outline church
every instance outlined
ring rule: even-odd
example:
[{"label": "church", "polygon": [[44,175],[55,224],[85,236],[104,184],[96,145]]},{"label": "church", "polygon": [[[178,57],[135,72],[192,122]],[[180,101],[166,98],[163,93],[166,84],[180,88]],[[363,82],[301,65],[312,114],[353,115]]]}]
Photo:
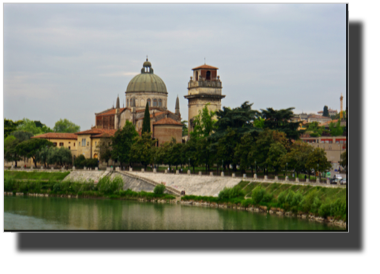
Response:
[{"label": "church", "polygon": [[[136,75],[128,84],[125,93],[125,100],[122,107],[120,107],[120,98],[116,98],[116,105],[110,108],[95,114],[95,125],[91,129],[75,133],[76,141],[74,134],[56,133],[49,133],[33,137],[48,139],[56,145],[66,147],[71,150],[73,157],[83,155],[87,158],[99,158],[99,143],[102,138],[113,136],[116,131],[123,128],[127,120],[133,124],[137,132],[141,135],[146,103],[149,107],[150,119],[150,126],[152,137],[157,141],[156,145],[159,146],[166,142],[170,142],[174,138],[178,144],[182,141],[182,127],[179,99],[177,95],[174,112],[168,110],[167,102],[168,92],[165,83],[159,76],[155,74],[151,63],[147,58],[142,67],[140,74]],[[189,136],[194,127],[193,122],[196,115],[207,105],[208,109],[214,111],[221,109],[221,100],[226,96],[222,94],[222,83],[217,73],[218,68],[205,64],[192,69],[193,73],[188,84],[188,93],[184,98],[188,100],[188,115],[189,125],[188,130]]]}]

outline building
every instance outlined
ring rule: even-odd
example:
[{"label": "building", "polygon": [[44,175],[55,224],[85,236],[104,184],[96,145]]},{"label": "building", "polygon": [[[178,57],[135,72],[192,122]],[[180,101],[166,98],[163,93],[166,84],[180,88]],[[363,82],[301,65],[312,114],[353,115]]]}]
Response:
[{"label": "building", "polygon": [[[337,110],[334,110],[330,108],[328,109],[328,113],[330,116],[335,115],[338,113]],[[319,115],[323,115],[323,111],[324,110],[318,112]]]},{"label": "building", "polygon": [[341,160],[340,157],[342,153],[346,150],[347,140],[346,136],[337,136],[333,137],[333,136],[312,137],[305,135],[300,138],[303,142],[307,142],[315,148],[321,148],[325,150],[327,159],[333,164],[334,169],[337,169],[338,162]]},{"label": "building", "polygon": [[308,116],[308,120],[307,118],[308,123],[314,122],[318,122],[319,124],[331,121],[331,118],[330,117],[326,117],[321,115],[312,115]]},{"label": "building", "polygon": [[[120,108],[119,96],[116,101],[116,106],[95,114],[95,126],[91,129],[117,130],[123,128],[126,122],[129,121],[134,125],[137,131],[141,133],[146,104],[148,104],[149,108],[152,137],[156,139],[158,145],[175,138],[178,143],[182,142],[182,127],[178,95],[176,101],[174,113],[167,109],[167,100],[168,94],[165,83],[159,76],[155,74],[151,63],[146,59],[140,74],[136,75],[129,83],[125,92],[125,107]],[[83,139],[90,138],[87,134]]]},{"label": "building", "polygon": [[209,111],[216,111],[221,109],[221,100],[226,96],[222,94],[222,83],[217,73],[218,68],[205,64],[192,69],[193,75],[188,83],[188,95],[184,96],[188,101],[188,134],[190,137],[190,132],[192,132],[194,127],[194,117],[198,115],[201,110],[207,105]]}]

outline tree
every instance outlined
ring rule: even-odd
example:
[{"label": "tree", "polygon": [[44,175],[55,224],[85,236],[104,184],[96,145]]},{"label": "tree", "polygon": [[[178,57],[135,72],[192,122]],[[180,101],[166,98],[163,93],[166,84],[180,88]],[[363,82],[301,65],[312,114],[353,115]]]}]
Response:
[{"label": "tree", "polygon": [[49,147],[42,147],[38,152],[36,155],[36,161],[41,163],[42,164],[46,167],[48,166],[49,160]]},{"label": "tree", "polygon": [[131,154],[131,148],[133,145],[138,134],[133,124],[127,120],[123,128],[123,129],[116,131],[116,132],[113,137],[111,137],[112,142],[111,147],[112,145],[112,150],[111,155],[113,160],[114,159],[119,160],[121,164],[124,163],[130,163],[132,155]]},{"label": "tree", "polygon": [[26,118],[25,117],[22,121],[22,122],[17,128],[18,131],[24,131],[32,133],[34,135],[36,135],[44,133],[41,127],[37,127],[34,121],[32,121]]},{"label": "tree", "polygon": [[299,125],[299,121],[291,122],[291,118],[295,117],[292,110],[295,108],[289,108],[285,109],[275,110],[272,108],[268,108],[265,110],[261,109],[261,117],[265,119],[264,124],[264,128],[266,128],[277,131],[284,132],[289,140],[293,139],[295,140],[299,139],[299,135],[304,132],[298,130]]},{"label": "tree", "polygon": [[15,161],[15,167],[17,167],[17,161],[21,161],[21,158],[16,148],[18,144],[22,142],[30,139],[33,135],[33,134],[29,132],[19,131],[13,131],[4,141],[4,156],[5,160],[10,161]]},{"label": "tree", "polygon": [[313,123],[309,123],[307,127],[307,131],[311,131],[312,133],[311,132],[310,136],[315,137],[320,137],[322,134],[324,129],[323,128],[318,126],[318,122],[311,122]]},{"label": "tree", "polygon": [[239,157],[236,157],[236,151],[237,153],[236,147],[239,143],[239,139],[235,130],[228,127],[226,132],[212,147],[213,152],[212,155],[216,155],[216,159],[217,158],[219,163],[223,161],[223,168],[224,170],[224,165],[227,165],[227,168],[231,163],[233,166],[233,170],[236,171],[236,165],[239,161]]},{"label": "tree", "polygon": [[283,159],[287,152],[286,148],[284,147],[282,143],[278,142],[275,142],[271,144],[269,149],[268,154],[266,161],[266,164],[273,167],[275,171],[275,174],[278,174],[278,172],[281,166],[283,166]]},{"label": "tree", "polygon": [[151,163],[153,159],[153,151],[152,147],[153,148],[156,142],[156,140],[152,139],[151,134],[152,133],[145,132],[147,133],[142,133],[142,136],[137,136],[134,138],[134,142],[130,149],[131,160],[135,162],[140,162],[145,168],[146,170],[147,165]]},{"label": "tree", "polygon": [[4,159],[7,161],[12,162],[10,161],[15,161],[15,167],[17,167],[17,161],[21,160],[21,158],[16,149],[16,146],[20,143],[16,138],[15,136],[11,135],[10,135],[4,139]]},{"label": "tree", "polygon": [[32,158],[35,165],[36,168],[37,166],[37,162],[36,158],[38,154],[40,149],[47,146],[49,147],[53,146],[53,143],[45,139],[29,139],[31,140],[24,141],[20,143],[16,146],[16,149],[19,155],[24,157],[31,158]]},{"label": "tree", "polygon": [[332,123],[334,122],[329,123],[329,128],[331,137],[332,136],[341,136],[343,133],[343,129],[340,125],[340,121],[339,119],[337,123]]},{"label": "tree", "polygon": [[328,106],[325,105],[323,109],[323,115],[321,116],[328,117],[329,117]]},{"label": "tree", "polygon": [[254,120],[254,126],[258,128],[264,128],[264,124],[265,120],[263,118],[259,117],[257,118],[259,119]]},{"label": "tree", "polygon": [[[54,147],[52,148],[48,148],[48,153],[47,162],[50,164],[55,164],[61,166],[67,165],[71,165],[72,163],[72,156],[71,151],[67,148],[63,147],[57,148],[58,147]],[[39,151],[43,150],[42,151],[46,149],[47,148],[43,148]]]},{"label": "tree", "polygon": [[67,133],[72,133],[79,132],[80,130],[80,126],[77,125],[70,121],[66,119],[60,119],[60,120],[56,122],[54,128],[53,127],[54,132]]},{"label": "tree", "polygon": [[330,170],[332,166],[331,164],[327,159],[325,150],[321,148],[316,148],[308,155],[306,163],[306,167],[309,172],[309,179],[310,177],[310,170],[318,171],[320,172],[324,172]]},{"label": "tree", "polygon": [[142,129],[142,133],[148,132],[149,134],[151,127],[150,122],[150,118],[149,107],[148,102],[146,105],[143,121]]},{"label": "tree", "polygon": [[11,132],[15,131],[16,129],[22,122],[21,120],[17,121],[13,121],[9,119],[5,119],[4,117],[4,139],[8,137],[9,136]]},{"label": "tree", "polygon": [[193,124],[193,130],[191,133],[191,137],[194,138],[198,139],[210,136],[210,135],[214,129],[214,125],[216,121],[214,120],[215,112],[211,111],[209,111],[207,107],[210,104],[206,104],[206,105],[201,112],[200,110],[198,115],[194,117]]},{"label": "tree", "polygon": [[253,174],[253,165],[254,161],[250,155],[250,152],[253,151],[254,147],[254,140],[251,134],[247,133],[241,138],[241,140],[237,145],[235,151],[235,157],[237,158],[240,165],[241,170],[243,171],[246,169],[251,168]]},{"label": "tree", "polygon": [[112,157],[112,148],[110,144],[111,142],[111,137],[102,137],[99,141],[98,145],[97,146],[97,150],[99,155],[99,159],[102,161],[106,162],[108,167],[108,162]]},{"label": "tree", "polygon": [[300,141],[296,141],[292,146],[291,150],[285,156],[283,162],[288,163],[290,168],[294,169],[297,175],[301,172],[310,172],[310,167],[306,165],[309,155],[313,150],[312,146],[304,142]]},{"label": "tree", "polygon": [[183,126],[182,131],[182,136],[187,136],[188,134],[188,127],[187,125],[188,121],[186,120],[182,120],[181,122]]},{"label": "tree", "polygon": [[345,169],[346,169],[347,165],[347,151],[345,150],[341,155],[341,161],[339,162],[341,166]]},{"label": "tree", "polygon": [[32,137],[33,137],[33,134],[29,132],[23,131],[15,131],[10,134],[15,137],[19,142],[22,142],[28,140]]}]

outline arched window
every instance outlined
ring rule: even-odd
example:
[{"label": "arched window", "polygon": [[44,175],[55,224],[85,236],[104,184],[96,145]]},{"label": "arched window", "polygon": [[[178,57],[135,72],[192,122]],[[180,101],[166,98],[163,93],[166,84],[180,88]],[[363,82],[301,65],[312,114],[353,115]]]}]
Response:
[{"label": "arched window", "polygon": [[141,99],[141,106],[145,107],[145,104],[143,99]]},{"label": "arched window", "polygon": [[198,81],[198,71],[196,71],[195,76],[196,79],[194,80]]},{"label": "arched window", "polygon": [[211,73],[212,72],[208,71],[206,73],[206,80],[210,80],[211,78]]},{"label": "arched window", "polygon": [[158,102],[158,106],[161,107],[162,107],[162,99],[159,99]]},{"label": "arched window", "polygon": [[151,99],[148,99],[147,102],[149,107],[151,107]]},{"label": "arched window", "polygon": [[153,99],[153,107],[157,107],[158,106],[157,99]]},{"label": "arched window", "polygon": [[126,102],[126,107],[129,107],[129,99],[127,99]]}]

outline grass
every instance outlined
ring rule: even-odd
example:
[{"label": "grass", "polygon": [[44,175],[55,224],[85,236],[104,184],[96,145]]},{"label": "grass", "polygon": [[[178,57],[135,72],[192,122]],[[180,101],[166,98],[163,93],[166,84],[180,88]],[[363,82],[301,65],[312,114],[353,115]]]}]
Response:
[{"label": "grass", "polygon": [[66,176],[70,174],[70,172],[69,171],[65,172],[60,172],[62,171],[56,172],[47,172],[33,171],[29,172],[23,171],[6,171],[5,169],[4,173],[4,177],[6,178],[10,178],[20,180],[63,180]]}]

